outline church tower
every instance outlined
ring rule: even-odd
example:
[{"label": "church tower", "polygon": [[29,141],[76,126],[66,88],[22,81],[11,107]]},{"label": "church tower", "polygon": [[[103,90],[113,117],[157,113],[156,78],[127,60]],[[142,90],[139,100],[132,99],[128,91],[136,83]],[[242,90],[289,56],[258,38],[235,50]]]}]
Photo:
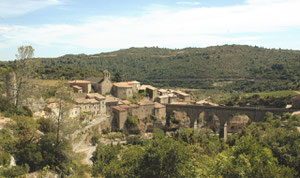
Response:
[{"label": "church tower", "polygon": [[109,72],[106,70],[103,71],[103,76],[104,80],[110,80],[110,72]]},{"label": "church tower", "polygon": [[103,73],[103,79],[99,81],[98,85],[97,86],[98,89],[97,90],[100,94],[105,95],[110,93],[111,91],[112,85],[113,85],[110,79],[111,77],[110,71],[109,73],[107,70],[104,70]]}]

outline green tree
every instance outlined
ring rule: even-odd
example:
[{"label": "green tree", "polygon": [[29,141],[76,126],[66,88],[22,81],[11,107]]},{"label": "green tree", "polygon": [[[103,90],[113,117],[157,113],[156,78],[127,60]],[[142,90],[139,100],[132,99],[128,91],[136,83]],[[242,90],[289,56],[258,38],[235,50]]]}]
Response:
[{"label": "green tree", "polygon": [[236,145],[224,151],[218,155],[215,165],[213,168],[215,176],[232,177],[293,177],[297,174],[293,169],[283,166],[279,165],[277,159],[273,155],[271,150],[262,146],[252,137],[242,137],[237,141]]},{"label": "green tree", "polygon": [[124,81],[124,79],[123,75],[119,72],[115,73],[112,79],[112,81],[116,82],[120,82]]},{"label": "green tree", "polygon": [[93,154],[92,158],[91,159],[93,162],[93,166],[92,173],[94,177],[105,174],[103,173],[107,166],[108,167],[113,160],[117,160],[117,157],[120,151],[120,147],[119,146],[105,145],[101,143],[100,142],[97,146],[96,150]]},{"label": "green tree", "polygon": [[192,156],[190,151],[187,148],[183,142],[176,141],[171,138],[163,138],[161,139],[154,139],[150,144],[146,145],[145,150],[145,154],[141,162],[140,166],[141,174],[140,172],[141,177],[193,177],[195,176],[191,166],[190,161]]}]

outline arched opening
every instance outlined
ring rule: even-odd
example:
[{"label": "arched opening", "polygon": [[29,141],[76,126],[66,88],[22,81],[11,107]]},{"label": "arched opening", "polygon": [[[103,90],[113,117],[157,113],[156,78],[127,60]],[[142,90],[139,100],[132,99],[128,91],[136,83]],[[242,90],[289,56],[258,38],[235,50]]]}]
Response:
[{"label": "arched opening", "polygon": [[229,120],[228,125],[228,132],[230,133],[234,133],[238,132],[238,131],[246,126],[250,119],[247,115],[243,114],[237,114],[239,115],[235,115],[232,117],[233,118]]},{"label": "arched opening", "polygon": [[199,129],[206,125],[205,122],[205,113],[203,110],[198,116],[196,120],[194,122],[194,127],[195,129]]}]

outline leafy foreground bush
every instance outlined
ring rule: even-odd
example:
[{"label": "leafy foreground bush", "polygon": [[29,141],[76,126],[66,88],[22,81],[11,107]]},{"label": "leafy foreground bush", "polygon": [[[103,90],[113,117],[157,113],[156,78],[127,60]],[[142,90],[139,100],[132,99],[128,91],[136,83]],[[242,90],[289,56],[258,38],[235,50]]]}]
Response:
[{"label": "leafy foreground bush", "polygon": [[[14,177],[24,175],[24,174],[42,170],[44,168],[49,166],[50,169],[63,176],[70,175],[83,175],[85,167],[80,164],[80,159],[73,153],[71,145],[69,141],[63,138],[61,138],[57,143],[56,134],[53,129],[48,130],[43,133],[38,131],[38,125],[35,120],[29,117],[22,116],[13,117],[13,120],[7,128],[0,130],[0,148],[3,148],[3,153],[12,155],[14,158],[17,166],[8,169],[8,164],[0,158],[3,167],[0,168],[0,176],[9,177]],[[44,123],[44,126],[48,124],[52,129],[54,123],[49,122],[46,124],[45,120],[41,120],[37,123]]]}]

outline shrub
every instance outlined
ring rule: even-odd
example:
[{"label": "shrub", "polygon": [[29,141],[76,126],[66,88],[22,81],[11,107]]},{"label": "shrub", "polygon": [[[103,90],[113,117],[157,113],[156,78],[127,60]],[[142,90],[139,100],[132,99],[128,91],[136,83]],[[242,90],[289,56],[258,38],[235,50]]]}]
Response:
[{"label": "shrub", "polygon": [[138,120],[136,116],[129,115],[127,118],[126,122],[125,123],[126,128],[130,129],[131,128],[136,127],[138,124]]},{"label": "shrub", "polygon": [[92,145],[94,146],[99,143],[99,140],[102,136],[100,133],[96,132],[91,139]]}]

